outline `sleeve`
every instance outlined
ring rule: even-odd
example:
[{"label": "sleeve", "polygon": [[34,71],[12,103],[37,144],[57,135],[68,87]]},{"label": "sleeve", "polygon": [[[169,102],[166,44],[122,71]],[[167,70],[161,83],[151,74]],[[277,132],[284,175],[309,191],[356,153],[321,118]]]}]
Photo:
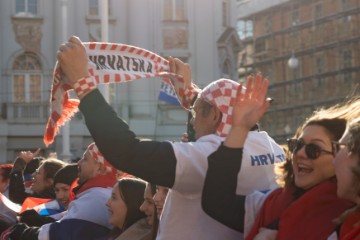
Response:
[{"label": "sleeve", "polygon": [[40,231],[38,239],[41,240],[55,239],[60,240],[76,239],[77,240],[100,239],[107,239],[110,229],[100,225],[85,220],[75,219],[69,219],[58,222],[55,222],[51,224],[43,225],[46,227]]},{"label": "sleeve", "polygon": [[125,122],[117,116],[116,112],[112,108],[104,99],[99,90],[94,90],[83,98],[80,103],[79,108],[84,115],[86,124],[96,144],[107,161],[108,161],[116,168],[141,178],[152,183],[171,188],[175,182],[176,159],[172,145],[168,142],[144,141],[140,141]]},{"label": "sleeve", "polygon": [[10,175],[9,190],[9,198],[12,202],[20,204],[22,204],[24,201],[29,195],[27,192],[26,194],[24,182],[23,173],[25,166],[22,159],[18,158],[17,158],[14,163],[14,167]]},{"label": "sleeve", "polygon": [[19,223],[15,225],[14,225],[10,234],[10,239],[13,240],[38,240],[39,228],[35,227],[29,227],[25,224],[23,223]]},{"label": "sleeve", "polygon": [[245,206],[245,196],[239,195],[236,194],[237,178],[238,173],[240,170],[242,155],[243,149],[232,149],[221,145],[218,149],[208,157],[208,161],[209,165],[205,180],[202,197],[202,206],[204,211],[211,217],[229,227],[240,232],[243,232],[244,224]]},{"label": "sleeve", "polygon": [[55,219],[51,218],[53,217],[46,216],[42,216],[37,213],[34,209],[30,209],[23,212],[19,215],[20,219],[20,222],[27,224],[28,226],[39,227],[45,224],[55,222]]}]

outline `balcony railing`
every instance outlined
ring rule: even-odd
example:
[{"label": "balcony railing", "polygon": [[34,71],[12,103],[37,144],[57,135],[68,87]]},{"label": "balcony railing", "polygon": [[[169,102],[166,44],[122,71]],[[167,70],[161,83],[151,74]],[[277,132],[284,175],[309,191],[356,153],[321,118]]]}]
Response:
[{"label": "balcony railing", "polygon": [[44,123],[47,121],[49,114],[49,103],[41,102],[39,103],[7,103],[5,104],[6,108],[6,119],[7,119],[9,123]]}]

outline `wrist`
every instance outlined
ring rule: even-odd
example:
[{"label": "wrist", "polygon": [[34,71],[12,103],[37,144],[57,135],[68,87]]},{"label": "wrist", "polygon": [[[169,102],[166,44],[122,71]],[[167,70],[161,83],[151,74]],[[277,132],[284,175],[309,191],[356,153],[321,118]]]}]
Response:
[{"label": "wrist", "polygon": [[96,88],[96,86],[94,78],[90,76],[86,76],[86,77],[81,78],[76,81],[73,86],[75,92],[77,96],[81,99]]}]

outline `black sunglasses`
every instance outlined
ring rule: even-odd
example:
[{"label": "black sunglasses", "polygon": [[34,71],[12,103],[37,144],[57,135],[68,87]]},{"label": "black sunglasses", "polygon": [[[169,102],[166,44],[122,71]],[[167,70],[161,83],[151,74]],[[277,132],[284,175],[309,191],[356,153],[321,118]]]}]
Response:
[{"label": "black sunglasses", "polygon": [[317,145],[313,143],[305,144],[304,140],[302,139],[288,139],[287,142],[289,151],[294,154],[300,150],[301,148],[305,146],[305,152],[308,158],[314,160],[318,158],[321,154],[322,153],[332,154],[333,156],[333,151],[328,151],[323,149]]},{"label": "black sunglasses", "polygon": [[347,144],[338,142],[336,141],[332,141],[333,156],[334,155],[335,157],[337,153],[343,148],[347,147]]}]

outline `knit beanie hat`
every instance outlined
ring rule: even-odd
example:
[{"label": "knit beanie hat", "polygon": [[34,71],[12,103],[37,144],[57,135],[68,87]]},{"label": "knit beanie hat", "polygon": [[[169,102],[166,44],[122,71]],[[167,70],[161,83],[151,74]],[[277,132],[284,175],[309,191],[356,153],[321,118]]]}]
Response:
[{"label": "knit beanie hat", "polygon": [[222,113],[222,117],[221,122],[217,130],[217,134],[222,137],[226,137],[229,132],[231,127],[232,117],[233,105],[236,99],[236,95],[239,83],[229,79],[220,79],[211,83],[204,88],[200,93],[198,97],[203,100],[218,108]]},{"label": "knit beanie hat", "polygon": [[57,172],[54,178],[54,185],[57,183],[61,183],[66,184],[71,186],[78,176],[78,165],[76,164],[69,164],[57,171]]},{"label": "knit beanie hat", "polygon": [[105,168],[106,169],[107,175],[115,177],[117,173],[117,169],[116,169],[104,158],[102,154],[99,150],[95,143],[91,143],[88,147],[87,150],[94,159],[98,162],[102,164]]}]

